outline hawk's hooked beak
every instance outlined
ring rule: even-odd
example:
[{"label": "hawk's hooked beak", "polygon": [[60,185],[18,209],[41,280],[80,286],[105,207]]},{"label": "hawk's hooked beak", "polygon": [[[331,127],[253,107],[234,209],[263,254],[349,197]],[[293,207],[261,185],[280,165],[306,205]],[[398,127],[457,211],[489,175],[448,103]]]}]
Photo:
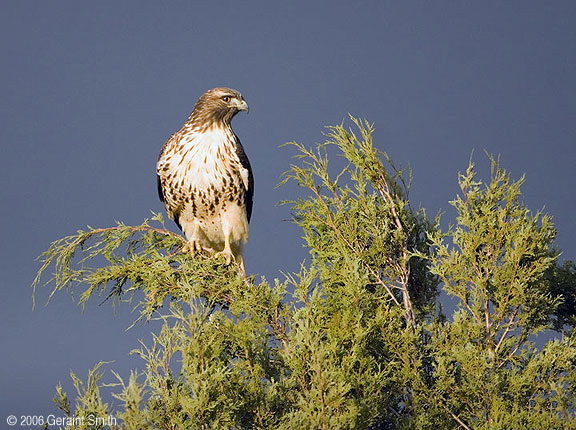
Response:
[{"label": "hawk's hooked beak", "polygon": [[235,107],[240,111],[245,111],[249,112],[249,107],[245,100],[241,99],[243,100],[234,99],[234,107]]}]

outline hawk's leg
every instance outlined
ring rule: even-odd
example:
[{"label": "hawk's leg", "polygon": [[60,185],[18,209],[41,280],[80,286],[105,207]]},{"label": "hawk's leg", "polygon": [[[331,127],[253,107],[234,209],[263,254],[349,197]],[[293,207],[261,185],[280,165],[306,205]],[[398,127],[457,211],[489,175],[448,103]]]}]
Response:
[{"label": "hawk's leg", "polygon": [[226,264],[231,264],[235,259],[234,255],[232,252],[230,244],[230,236],[229,234],[225,234],[225,245],[223,250],[214,254],[214,258],[218,258],[223,257],[225,258]]},{"label": "hawk's leg", "polygon": [[193,255],[196,255],[201,253],[203,249],[198,239],[197,238],[193,238],[189,243],[190,250]]},{"label": "hawk's leg", "polygon": [[184,249],[184,252],[190,252],[194,256],[202,253],[203,249],[200,242],[200,228],[199,224],[195,222],[193,228],[192,233],[189,237],[185,230],[185,235],[188,239],[187,244]]},{"label": "hawk's leg", "polygon": [[244,264],[242,252],[235,254],[232,252],[229,239],[229,236],[225,236],[225,246],[223,250],[214,254],[214,258],[224,257],[226,261],[226,264],[231,264],[233,261],[237,264],[240,275],[244,278],[246,277],[245,267]]},{"label": "hawk's leg", "polygon": [[238,265],[240,273],[244,278],[246,277],[246,273],[244,263],[242,254],[237,254],[239,255],[236,255],[235,259]]}]

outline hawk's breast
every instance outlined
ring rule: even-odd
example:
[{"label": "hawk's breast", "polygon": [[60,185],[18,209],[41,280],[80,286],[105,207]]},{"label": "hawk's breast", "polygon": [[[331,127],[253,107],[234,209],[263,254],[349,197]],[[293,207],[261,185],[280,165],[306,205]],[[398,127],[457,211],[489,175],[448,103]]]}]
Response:
[{"label": "hawk's breast", "polygon": [[214,128],[200,133],[191,132],[174,135],[170,144],[159,159],[157,169],[164,191],[165,202],[169,213],[181,226],[188,238],[196,222],[201,227],[205,239],[215,244],[223,241],[223,228],[230,231],[232,240],[246,241],[248,233],[245,202],[249,173],[242,165],[236,153],[236,137],[231,129]]}]

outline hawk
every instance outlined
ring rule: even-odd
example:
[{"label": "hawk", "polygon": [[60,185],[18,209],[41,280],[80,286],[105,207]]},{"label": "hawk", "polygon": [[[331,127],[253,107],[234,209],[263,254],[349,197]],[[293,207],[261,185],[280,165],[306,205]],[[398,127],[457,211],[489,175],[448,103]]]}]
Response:
[{"label": "hawk", "polygon": [[176,222],[188,241],[192,253],[206,251],[216,257],[224,257],[227,263],[236,262],[241,274],[245,276],[243,257],[243,248],[249,237],[249,223],[252,211],[254,182],[251,167],[242,145],[231,126],[231,120],[240,111],[248,111],[249,107],[239,91],[228,88],[214,88],[203,94],[198,100],[184,125],[164,143],[157,164],[157,181],[160,200],[164,203],[168,216]]}]

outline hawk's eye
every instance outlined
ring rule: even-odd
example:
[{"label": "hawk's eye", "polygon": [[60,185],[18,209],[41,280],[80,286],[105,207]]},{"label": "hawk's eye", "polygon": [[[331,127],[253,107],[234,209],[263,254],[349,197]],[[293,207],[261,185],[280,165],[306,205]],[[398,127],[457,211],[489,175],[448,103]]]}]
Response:
[{"label": "hawk's eye", "polygon": [[230,96],[223,96],[222,99],[224,102],[228,103],[230,100],[231,99]]}]

